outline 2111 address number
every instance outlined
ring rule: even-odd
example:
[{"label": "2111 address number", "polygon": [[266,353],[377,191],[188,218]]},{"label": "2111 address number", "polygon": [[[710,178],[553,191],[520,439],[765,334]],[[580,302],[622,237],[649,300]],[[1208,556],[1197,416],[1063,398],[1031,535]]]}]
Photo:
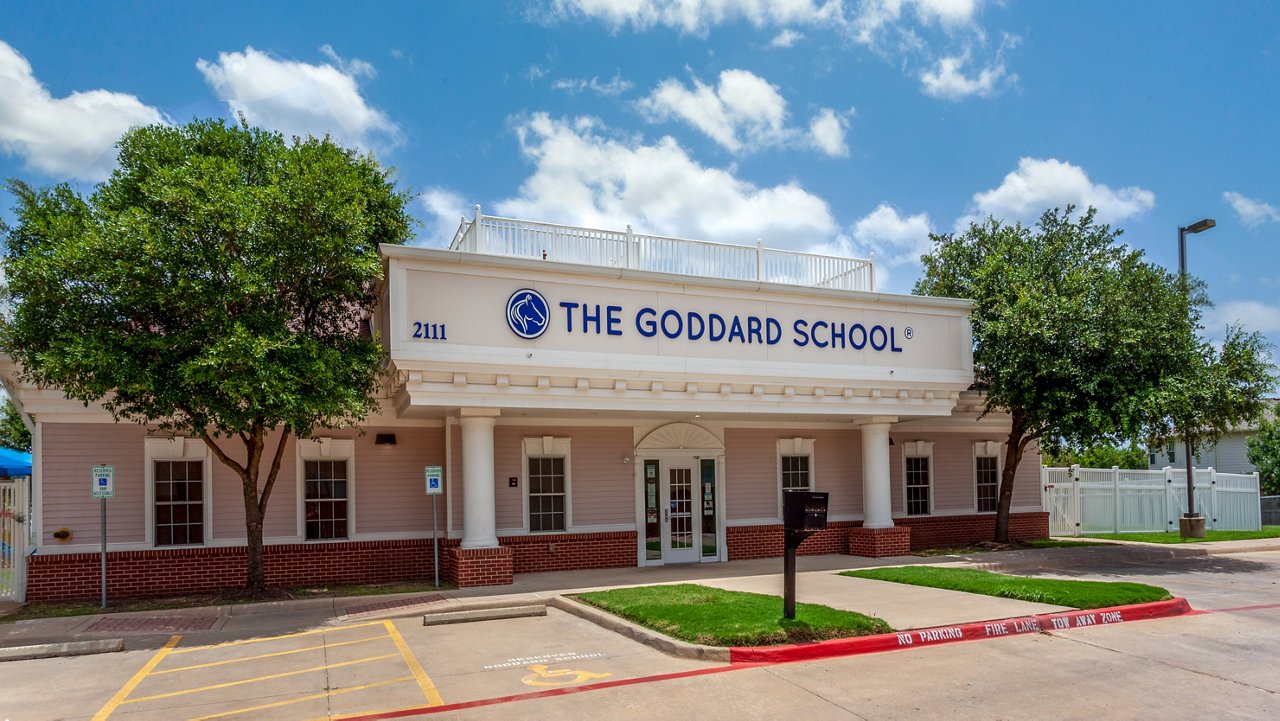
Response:
[{"label": "2111 address number", "polygon": [[412,338],[416,339],[433,340],[447,340],[446,333],[446,324],[442,323],[425,323],[416,321],[412,323],[413,327]]}]

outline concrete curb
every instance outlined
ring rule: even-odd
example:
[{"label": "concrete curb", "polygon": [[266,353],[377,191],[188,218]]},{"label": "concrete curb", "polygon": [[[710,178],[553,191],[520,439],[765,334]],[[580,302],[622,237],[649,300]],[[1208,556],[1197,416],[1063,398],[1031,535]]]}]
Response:
[{"label": "concrete curb", "polygon": [[689,643],[670,638],[593,607],[562,596],[556,596],[548,600],[548,605],[589,621],[604,628],[649,646],[666,654],[681,658],[709,661],[730,662],[730,648],[707,646]]},{"label": "concrete curb", "polygon": [[1171,600],[1087,610],[1041,614],[990,621],[959,624],[795,645],[760,647],[737,647],[730,649],[730,663],[781,663],[865,654],[975,640],[1063,630],[1184,615],[1194,612],[1184,597]]},{"label": "concrete curb", "polygon": [[7,661],[13,661],[119,652],[124,651],[124,639],[102,639],[100,640],[54,643],[0,648],[0,662]]},{"label": "concrete curb", "polygon": [[526,617],[543,616],[547,615],[547,604],[535,604],[486,609],[477,609],[429,612],[423,615],[423,626],[429,626]]}]

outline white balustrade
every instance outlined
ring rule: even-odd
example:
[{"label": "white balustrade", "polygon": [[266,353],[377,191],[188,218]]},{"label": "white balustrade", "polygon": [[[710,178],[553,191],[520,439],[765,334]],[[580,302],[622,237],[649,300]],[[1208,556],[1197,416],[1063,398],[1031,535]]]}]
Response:
[{"label": "white balustrade", "polygon": [[874,266],[871,260],[813,254],[754,246],[745,246],[634,233],[630,226],[623,232],[562,225],[483,215],[477,205],[475,220],[463,219],[450,245],[450,250],[598,266],[626,268],[679,275],[721,278],[853,291],[874,291]]}]

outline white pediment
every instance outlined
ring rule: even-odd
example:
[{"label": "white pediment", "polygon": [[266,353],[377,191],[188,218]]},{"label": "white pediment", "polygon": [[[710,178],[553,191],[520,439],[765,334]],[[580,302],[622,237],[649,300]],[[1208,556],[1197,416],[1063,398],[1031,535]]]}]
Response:
[{"label": "white pediment", "polygon": [[650,432],[637,446],[637,450],[669,450],[690,449],[722,451],[724,447],[722,442],[711,432],[697,425],[682,422],[664,425]]}]

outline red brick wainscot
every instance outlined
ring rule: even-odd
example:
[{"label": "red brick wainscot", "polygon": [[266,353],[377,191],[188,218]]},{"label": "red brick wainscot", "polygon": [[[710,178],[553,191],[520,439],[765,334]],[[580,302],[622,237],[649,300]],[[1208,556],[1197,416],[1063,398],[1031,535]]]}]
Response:
[{"label": "red brick wainscot", "polygon": [[[432,541],[428,539],[269,545],[264,548],[265,581],[268,585],[285,587],[342,583],[369,583],[430,579],[433,575]],[[200,547],[108,552],[108,596],[118,598],[212,592],[246,586],[246,547]],[[38,554],[29,558],[27,593],[28,601],[97,598],[100,593],[100,556],[96,553]],[[442,557],[446,549],[443,541]]]},{"label": "red brick wainscot", "polygon": [[[991,540],[994,535],[994,514],[894,518],[896,533],[884,534],[882,529],[861,529],[861,521],[839,521],[829,523],[826,530],[816,533],[804,542],[797,551],[799,555],[814,555],[838,553],[876,557],[907,554],[910,550],[962,545]],[[784,530],[781,524],[728,527],[726,531],[730,560],[775,557],[782,557]],[[1044,512],[1012,513],[1010,519],[1010,536],[1016,540],[1048,538],[1048,514]],[[870,535],[883,537],[870,541]]]}]

